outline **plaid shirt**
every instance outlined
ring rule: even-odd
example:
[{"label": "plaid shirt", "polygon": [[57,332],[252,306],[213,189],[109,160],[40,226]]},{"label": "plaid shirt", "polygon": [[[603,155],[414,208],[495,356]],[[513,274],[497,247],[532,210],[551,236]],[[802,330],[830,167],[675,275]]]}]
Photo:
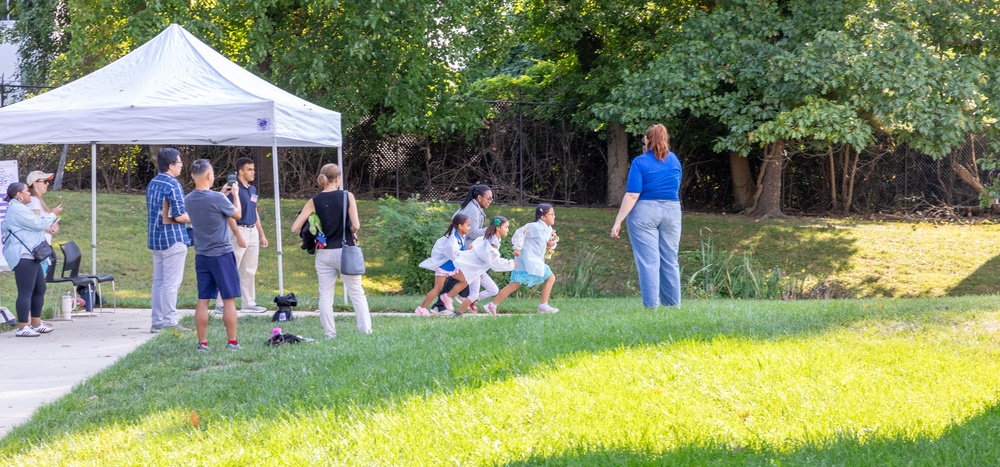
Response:
[{"label": "plaid shirt", "polygon": [[190,242],[185,224],[163,224],[161,214],[164,199],[170,202],[170,213],[173,218],[185,214],[184,195],[182,187],[176,178],[161,171],[147,186],[146,191],[146,198],[148,214],[148,248],[152,250],[165,250],[180,241],[189,246]]}]

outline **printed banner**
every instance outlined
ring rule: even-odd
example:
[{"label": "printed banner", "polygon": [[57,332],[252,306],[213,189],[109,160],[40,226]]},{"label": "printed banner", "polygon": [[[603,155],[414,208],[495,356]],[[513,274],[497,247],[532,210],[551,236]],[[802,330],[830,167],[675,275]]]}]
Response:
[{"label": "printed banner", "polygon": [[[3,200],[6,196],[7,188],[11,183],[19,181],[18,170],[18,162],[15,160],[8,160],[6,161],[0,161],[0,225],[2,225],[9,203]],[[0,258],[0,272],[9,272],[10,270],[7,261]],[[3,244],[0,242],[0,255],[2,255]]]}]

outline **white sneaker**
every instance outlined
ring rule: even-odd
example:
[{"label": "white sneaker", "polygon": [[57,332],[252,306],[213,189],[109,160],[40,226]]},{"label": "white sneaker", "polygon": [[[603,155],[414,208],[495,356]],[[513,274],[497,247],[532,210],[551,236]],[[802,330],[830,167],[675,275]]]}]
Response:
[{"label": "white sneaker", "polygon": [[418,316],[430,316],[430,312],[425,308],[419,306],[415,309],[414,313]]},{"label": "white sneaker", "polygon": [[547,304],[541,304],[538,308],[538,312],[541,313],[557,313],[560,309],[552,307]]},{"label": "white sneaker", "polygon": [[250,313],[264,313],[268,311],[265,307],[258,305],[254,305],[254,306],[247,308],[245,308],[241,309],[241,312]]},{"label": "white sneaker", "polygon": [[17,330],[14,335],[17,337],[36,337],[40,336],[40,333],[36,332],[30,325]]},{"label": "white sneaker", "polygon": [[494,303],[490,302],[484,307],[487,312],[492,316],[496,316],[497,312],[497,307]]},{"label": "white sneaker", "polygon": [[49,327],[42,323],[41,323],[37,326],[33,326],[32,329],[36,332],[40,334],[43,334],[48,333],[53,331],[53,329]]},{"label": "white sneaker", "polygon": [[449,311],[447,310],[443,310],[436,308],[430,308],[429,313],[433,315],[440,316],[450,317],[454,315],[454,312]]}]

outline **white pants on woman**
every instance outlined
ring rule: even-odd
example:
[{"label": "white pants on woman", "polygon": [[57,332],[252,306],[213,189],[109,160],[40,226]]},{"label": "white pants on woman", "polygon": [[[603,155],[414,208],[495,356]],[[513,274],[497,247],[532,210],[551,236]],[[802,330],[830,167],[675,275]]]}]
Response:
[{"label": "white pants on woman", "polygon": [[[499,292],[499,288],[488,274],[489,273],[483,273],[480,277],[476,278],[469,283],[469,294],[468,298],[473,302],[493,297]],[[482,293],[479,289],[482,288]]]},{"label": "white pants on woman", "polygon": [[319,313],[325,336],[331,338],[336,336],[336,331],[333,313],[333,307],[335,296],[335,286],[338,275],[342,279],[345,291],[354,307],[358,329],[363,333],[368,334],[372,332],[371,320],[368,303],[362,285],[362,276],[340,274],[341,249],[320,249],[316,251],[315,266],[318,278],[319,288]]}]

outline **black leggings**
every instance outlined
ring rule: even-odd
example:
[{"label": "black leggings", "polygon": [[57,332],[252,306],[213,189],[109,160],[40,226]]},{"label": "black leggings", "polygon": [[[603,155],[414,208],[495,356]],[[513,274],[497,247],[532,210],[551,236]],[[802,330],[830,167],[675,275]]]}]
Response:
[{"label": "black leggings", "polygon": [[[458,280],[448,276],[441,290],[441,293],[448,293],[458,282]],[[432,306],[432,308],[445,309],[444,304],[442,300],[438,297],[436,302]],[[458,296],[465,298],[467,298],[470,292],[470,291],[467,285],[464,289],[459,292]]]},{"label": "black leggings", "polygon": [[46,284],[40,263],[30,259],[22,258],[13,270],[18,291],[16,302],[17,323],[29,323],[29,313],[31,318],[40,318],[43,307],[46,290]]}]

